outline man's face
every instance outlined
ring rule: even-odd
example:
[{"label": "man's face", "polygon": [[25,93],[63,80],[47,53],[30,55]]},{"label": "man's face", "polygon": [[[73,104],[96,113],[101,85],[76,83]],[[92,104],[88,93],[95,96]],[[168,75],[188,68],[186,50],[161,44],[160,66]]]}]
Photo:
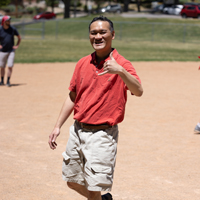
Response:
[{"label": "man's face", "polygon": [[115,32],[113,31],[112,33],[110,30],[110,26],[109,22],[105,21],[96,21],[92,23],[90,27],[90,31],[89,36],[92,47],[97,51],[104,50],[106,51],[111,49],[112,40],[113,40],[115,36]]},{"label": "man's face", "polygon": [[6,20],[8,21],[5,21],[5,25],[8,26],[10,26],[10,20]]}]

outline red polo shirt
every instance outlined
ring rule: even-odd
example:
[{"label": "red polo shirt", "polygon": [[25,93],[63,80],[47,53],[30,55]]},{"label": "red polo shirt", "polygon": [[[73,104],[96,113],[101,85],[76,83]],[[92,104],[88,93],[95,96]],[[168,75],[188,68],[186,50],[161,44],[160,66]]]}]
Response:
[{"label": "red polo shirt", "polygon": [[[80,59],[75,68],[73,76],[70,83],[69,90],[77,93],[75,102],[74,111],[74,118],[81,122],[91,124],[98,124],[107,123],[110,125],[114,125],[119,123],[124,120],[125,106],[127,99],[127,87],[119,75],[115,74],[107,74],[100,76],[97,75],[104,70],[102,68],[105,61],[110,60],[110,56],[104,61],[102,61],[97,67],[96,63],[95,52],[87,56]],[[113,51],[113,56],[117,63],[127,70],[129,73],[135,77],[141,82],[134,68],[131,63],[118,53],[115,48]]]}]

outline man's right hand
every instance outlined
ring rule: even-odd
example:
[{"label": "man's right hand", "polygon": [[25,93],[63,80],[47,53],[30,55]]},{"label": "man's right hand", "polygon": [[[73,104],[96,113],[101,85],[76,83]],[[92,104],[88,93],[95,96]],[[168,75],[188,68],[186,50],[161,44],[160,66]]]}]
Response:
[{"label": "man's right hand", "polygon": [[0,47],[1,50],[3,48],[1,44]]},{"label": "man's right hand", "polygon": [[17,45],[15,46],[13,46],[14,51],[15,50],[18,49],[19,46]]},{"label": "man's right hand", "polygon": [[56,140],[60,133],[60,128],[54,128],[54,129],[50,135],[49,136],[49,142],[48,140],[49,145],[52,150],[56,149],[57,144],[56,141]]}]

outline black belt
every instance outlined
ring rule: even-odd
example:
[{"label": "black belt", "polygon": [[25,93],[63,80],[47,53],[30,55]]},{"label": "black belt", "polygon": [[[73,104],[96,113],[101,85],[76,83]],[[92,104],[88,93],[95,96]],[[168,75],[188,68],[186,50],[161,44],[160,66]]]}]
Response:
[{"label": "black belt", "polygon": [[95,129],[99,130],[104,129],[112,128],[112,126],[108,124],[104,123],[106,124],[100,124],[96,125],[94,124],[90,124],[82,123],[77,120],[75,121],[82,127],[80,128],[91,129]]}]

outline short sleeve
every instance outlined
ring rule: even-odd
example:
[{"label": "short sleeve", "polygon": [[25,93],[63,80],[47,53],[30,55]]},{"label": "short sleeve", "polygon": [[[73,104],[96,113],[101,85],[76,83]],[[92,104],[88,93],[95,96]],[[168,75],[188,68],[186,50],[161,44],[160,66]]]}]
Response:
[{"label": "short sleeve", "polygon": [[18,30],[14,27],[14,35],[19,36],[19,34]]},{"label": "short sleeve", "polygon": [[76,88],[77,78],[77,65],[76,65],[73,75],[70,82],[70,85],[68,89],[73,92],[76,92]]},{"label": "short sleeve", "polygon": [[126,71],[127,71],[133,76],[141,83],[141,81],[138,75],[137,74],[135,69],[131,63],[131,62],[128,61],[126,62],[122,65],[124,69],[125,67]]},{"label": "short sleeve", "polygon": [[[137,79],[140,83],[141,85],[141,81],[139,77],[136,72],[135,68],[133,66],[130,61],[127,60],[123,65],[122,65],[125,70],[126,68],[127,73],[128,72]],[[129,90],[126,84],[124,82],[124,86],[126,90]],[[133,95],[132,92],[131,94]]]}]

